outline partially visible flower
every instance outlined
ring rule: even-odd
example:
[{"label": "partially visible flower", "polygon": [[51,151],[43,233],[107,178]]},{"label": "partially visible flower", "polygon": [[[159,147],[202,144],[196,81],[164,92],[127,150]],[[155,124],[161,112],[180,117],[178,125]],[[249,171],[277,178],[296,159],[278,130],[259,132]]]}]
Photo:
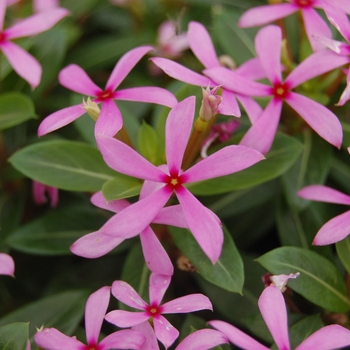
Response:
[{"label": "partially visible flower", "polygon": [[144,335],[135,330],[124,330],[115,332],[109,335],[99,342],[98,340],[103,320],[109,303],[110,295],[110,287],[103,287],[91,294],[87,301],[85,311],[85,323],[87,346],[75,338],[67,336],[54,328],[45,328],[41,329],[34,335],[34,339],[38,347],[45,349],[56,350],[68,349],[71,350],[108,350],[113,348],[124,349],[140,349],[145,340]]},{"label": "partially visible flower", "polygon": [[273,285],[277,287],[282,293],[286,290],[286,286],[289,279],[293,279],[297,278],[300,274],[298,271],[297,273],[293,274],[292,273],[288,275],[283,274],[279,275],[271,275],[269,278],[270,282],[271,281],[270,285]]},{"label": "partially visible flower", "polygon": [[47,201],[46,193],[48,195],[50,202],[50,207],[55,208],[58,204],[59,197],[58,194],[58,188],[57,188],[50,186],[45,185],[39,182],[33,180],[32,183],[32,189],[33,199],[36,204],[39,205],[45,204]]},{"label": "partially visible flower", "polygon": [[14,276],[15,265],[14,262],[13,258],[9,255],[5,253],[0,253],[0,274],[5,275]]},{"label": "partially visible flower", "polygon": [[112,286],[112,293],[116,299],[131,307],[143,311],[139,312],[132,312],[121,310],[115,310],[108,313],[104,318],[109,322],[123,328],[135,326],[141,324],[150,319],[153,320],[154,333],[161,343],[167,348],[173,344],[179,334],[178,330],[174,328],[162,314],[185,313],[207,309],[212,310],[212,305],[208,298],[201,294],[192,294],[181,297],[165,303],[161,304],[164,295],[171,281],[171,277],[152,273],[149,282],[149,292],[150,304],[146,303],[130,285],[123,281],[115,281]]},{"label": "partially visible flower", "polygon": [[199,118],[204,121],[208,122],[218,113],[218,109],[221,102],[222,102],[222,98],[221,96],[217,94],[219,89],[221,88],[221,86],[213,87],[215,88],[211,89],[210,90],[209,85],[206,89],[202,88],[202,94],[203,98],[199,112]]},{"label": "partially visible flower", "polygon": [[[326,245],[335,243],[346,238],[350,232],[350,210],[337,216],[325,223],[317,233],[313,241],[313,245]],[[346,205],[350,205],[350,196],[329,187],[322,185],[310,185],[312,186],[307,186],[301,189],[297,192],[298,196],[305,199],[318,201]]]},{"label": "partially visible flower", "polygon": [[[288,331],[287,311],[283,295],[277,287],[273,286],[265,288],[260,297],[258,303],[259,308],[263,318],[279,350],[291,350]],[[326,350],[340,348],[350,345],[350,330],[338,325],[330,325],[322,328],[312,334],[294,349],[297,350],[311,350],[309,349]],[[233,344],[244,349],[265,350],[270,349],[257,341],[237,328],[223,321],[216,320],[208,322],[211,326],[225,334]]]}]

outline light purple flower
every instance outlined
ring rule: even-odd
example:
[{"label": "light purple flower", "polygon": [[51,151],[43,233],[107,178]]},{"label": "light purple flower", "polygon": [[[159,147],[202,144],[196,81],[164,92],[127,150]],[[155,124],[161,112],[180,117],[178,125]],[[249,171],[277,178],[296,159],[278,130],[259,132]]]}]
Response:
[{"label": "light purple flower", "polygon": [[[95,131],[109,136],[113,136],[121,129],[123,122],[121,114],[114,101],[115,100],[133,101],[154,103],[166,106],[172,108],[177,102],[175,96],[167,90],[157,87],[138,87],[119,90],[115,91],[131,70],[139,61],[144,55],[154,48],[150,46],[142,46],[131,50],[122,56],[114,68],[107,82],[104,90],[97,86],[89,77],[83,69],[73,63],[60,71],[59,76],[59,80],[60,84],[69,89],[87,96],[95,96],[94,102],[102,104],[101,112],[96,122]],[[38,131],[38,135],[42,136],[68,124],[84,114],[83,104],[77,105],[65,108],[54,113],[45,118],[40,125]]]},{"label": "light purple flower", "polygon": [[173,344],[180,333],[176,330],[162,314],[185,313],[207,309],[212,310],[212,305],[208,298],[201,294],[192,294],[181,297],[165,303],[161,304],[164,295],[171,281],[171,277],[152,273],[149,282],[149,292],[150,304],[146,303],[130,285],[123,281],[115,281],[112,286],[112,293],[116,299],[129,306],[138,310],[143,310],[140,312],[132,312],[121,310],[115,310],[108,313],[104,318],[109,322],[114,324],[119,327],[130,327],[138,325],[152,318],[155,335],[162,344],[167,348]]},{"label": "light purple flower", "polygon": [[[279,350],[291,350],[288,331],[287,312],[284,297],[277,287],[273,286],[265,288],[260,297],[258,303],[260,311],[265,322]],[[309,349],[326,350],[340,348],[350,345],[350,331],[342,326],[336,325],[330,325],[322,328],[312,334],[294,349],[297,350],[311,350]],[[223,321],[216,320],[208,322],[211,326],[225,334],[232,343],[244,349],[259,350],[268,350],[271,349],[261,344],[237,328]]]},{"label": "light purple flower", "polygon": [[292,91],[296,87],[308,80],[338,67],[349,62],[349,58],[337,55],[333,51],[325,50],[313,54],[301,63],[283,80],[280,69],[282,34],[281,29],[273,24],[259,30],[255,39],[256,50],[268,78],[272,86],[264,85],[253,81],[249,84],[241,85],[235,84],[231,71],[222,67],[217,67],[206,70],[206,74],[230,89],[252,96],[273,96],[265,109],[243,137],[239,144],[254,148],[264,154],[270,150],[279,123],[282,107],[284,101],[302,117],[310,127],[329,143],[340,148],[342,141],[342,127],[337,117],[326,107],[303,95]]},{"label": "light purple flower", "polygon": [[[97,135],[97,142],[102,155],[106,163],[113,169],[124,174],[149,181],[143,186],[154,186],[154,191],[137,202],[110,219],[104,226],[104,233],[123,238],[128,238],[137,234],[149,225],[174,192],[179,201],[190,229],[195,238],[205,253],[213,263],[217,261],[221,253],[223,241],[223,232],[219,221],[215,214],[201,204],[184,185],[230,174],[244,169],[265,158],[259,152],[242,146],[228,146],[214,153],[194,165],[186,171],[182,171],[181,167],[184,154],[192,128],[195,108],[195,97],[192,96],[177,104],[169,114],[166,123],[165,137],[167,166],[156,167],[131,148],[120,141],[104,135]],[[118,227],[118,234],[114,233]]]},{"label": "light purple flower", "polygon": [[[350,232],[350,210],[337,216],[330,220],[320,228],[313,241],[313,245],[326,245],[335,243],[346,238]],[[307,186],[301,189],[297,192],[298,196],[305,199],[338,204],[350,205],[350,196],[338,191],[323,185],[310,185],[312,186]]]},{"label": "light purple flower", "polygon": [[125,349],[140,349],[145,340],[144,335],[137,331],[133,330],[124,330],[115,332],[109,335],[99,342],[98,340],[102,324],[109,303],[110,295],[110,287],[103,287],[91,294],[87,301],[85,311],[85,323],[87,346],[75,338],[67,336],[54,328],[45,328],[40,330],[33,336],[36,343],[40,348],[52,350],[60,350],[64,349],[75,350],[108,350],[112,348]]},{"label": "light purple flower", "polygon": [[0,3],[0,49],[4,54],[15,71],[20,76],[30,84],[33,89],[38,86],[41,79],[42,69],[40,63],[31,55],[19,46],[10,40],[28,36],[36,35],[49,29],[64,17],[68,15],[69,11],[63,8],[58,8],[46,11],[46,12],[33,15],[16,23],[8,28],[3,29],[6,7],[7,6],[6,1],[2,0]]},{"label": "light purple flower", "polygon": [[5,253],[0,253],[0,273],[1,275],[5,275],[14,276],[15,265],[14,262],[13,258],[9,255]]},{"label": "light purple flower", "polygon": [[45,185],[39,182],[33,180],[32,183],[32,192],[34,203],[38,204],[36,205],[41,205],[46,203],[47,202],[47,198],[45,194],[47,193],[48,196],[50,201],[50,205],[53,209],[54,208],[58,205],[59,196],[58,195],[59,193],[57,188],[50,186]]}]

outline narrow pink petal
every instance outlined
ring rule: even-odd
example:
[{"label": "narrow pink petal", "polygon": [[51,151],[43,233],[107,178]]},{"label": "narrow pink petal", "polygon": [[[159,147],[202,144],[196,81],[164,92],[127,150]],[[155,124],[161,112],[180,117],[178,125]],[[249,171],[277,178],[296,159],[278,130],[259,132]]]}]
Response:
[{"label": "narrow pink petal", "polygon": [[99,289],[95,292],[90,295],[86,303],[85,314],[85,321],[86,337],[88,344],[97,344],[103,321],[108,307],[110,296],[110,287],[105,286]]},{"label": "narrow pink petal", "polygon": [[34,335],[34,339],[37,345],[38,346],[43,349],[58,350],[66,349],[75,350],[80,350],[86,346],[75,338],[77,337],[69,337],[63,334],[54,328],[45,328]]},{"label": "narrow pink petal", "polygon": [[59,0],[33,0],[33,8],[34,12],[40,12],[57,7],[59,7]]},{"label": "narrow pink petal", "polygon": [[110,312],[105,316],[105,320],[117,326],[122,328],[127,327],[131,327],[139,324],[148,320],[149,318],[148,314],[145,312],[132,312],[121,310],[115,310]]},{"label": "narrow pink petal", "polygon": [[285,100],[309,125],[312,129],[328,142],[338,148],[340,148],[342,141],[343,134],[341,125],[337,117],[328,109],[322,105],[302,95],[296,93],[290,92],[288,96]]},{"label": "narrow pink petal", "polygon": [[244,146],[232,145],[223,148],[198,162],[185,172],[182,176],[184,182],[195,182],[231,174],[243,170],[264,159],[264,156],[259,152],[253,149],[248,148]]},{"label": "narrow pink petal", "polygon": [[273,25],[269,25],[259,30],[255,38],[255,47],[263,68],[266,73],[267,77],[273,84],[281,82],[281,69],[280,71],[281,63],[280,64],[281,56],[282,32],[280,27]]},{"label": "narrow pink petal", "polygon": [[132,286],[125,282],[120,280],[118,280],[113,282],[112,287],[112,293],[115,298],[123,303],[128,306],[141,310],[145,310],[145,309],[148,305],[139,295],[133,288]]},{"label": "narrow pink petal", "polygon": [[188,225],[186,218],[182,209],[181,205],[174,205],[166,207],[165,207],[161,209],[152,222],[155,223],[167,225],[184,228],[189,228]]},{"label": "narrow pink petal", "polygon": [[117,63],[114,68],[107,82],[106,86],[106,90],[114,91],[125,78],[136,64],[140,61],[142,57],[150,51],[153,50],[153,46],[140,46],[129,51],[122,56]]},{"label": "narrow pink petal", "polygon": [[347,79],[347,85],[342,94],[340,98],[338,103],[335,105],[339,106],[343,106],[346,102],[350,100],[350,70],[348,70]]},{"label": "narrow pink petal", "polygon": [[140,238],[144,257],[147,265],[151,272],[159,274],[172,276],[174,272],[174,269],[171,261],[167,253],[163,247],[155,234],[151,228],[149,226],[140,233]]},{"label": "narrow pink petal", "polygon": [[156,336],[160,342],[164,345],[166,349],[172,345],[179,335],[179,331],[165,318],[163,316],[159,315],[153,319],[154,325],[154,329]]},{"label": "narrow pink petal", "polygon": [[26,51],[19,46],[9,41],[7,41],[0,44],[0,48],[8,60],[10,64],[19,76],[26,80],[33,89],[37,87],[41,81],[42,69],[40,63],[31,55]]},{"label": "narrow pink petal", "polygon": [[238,100],[242,105],[248,116],[251,123],[254,124],[255,122],[261,114],[263,110],[261,106],[254,100],[250,97],[239,94],[236,94],[236,97]]},{"label": "narrow pink petal", "polygon": [[332,38],[332,33],[327,24],[317,12],[316,10],[311,7],[303,7],[302,10],[303,20],[307,36],[308,36],[311,45],[314,51],[324,50],[324,47],[319,41],[315,39],[315,36],[322,36],[328,38]]},{"label": "narrow pink petal", "polygon": [[350,41],[350,23],[348,18],[346,14],[343,10],[332,5],[326,2],[323,7],[327,16],[328,20],[332,23],[347,41]]},{"label": "narrow pink petal", "polygon": [[325,224],[321,228],[316,235],[313,241],[313,245],[327,245],[335,243],[344,239],[349,235],[350,231],[350,211],[346,211],[346,212],[335,217],[330,220]]},{"label": "narrow pink petal", "polygon": [[101,135],[108,137],[113,137],[119,132],[123,125],[123,121],[121,113],[119,109],[115,103],[113,99],[107,99],[102,102],[102,108],[95,125],[95,135],[96,139]]},{"label": "narrow pink petal", "polygon": [[1,275],[5,275],[14,276],[15,264],[13,258],[9,255],[4,253],[0,253],[0,273]]},{"label": "narrow pink petal", "polygon": [[142,333],[145,337],[145,342],[142,347],[142,350],[159,350],[158,342],[156,336],[152,327],[148,321],[141,323],[132,327],[133,330],[136,330]]},{"label": "narrow pink petal", "polygon": [[96,97],[99,92],[102,92],[102,89],[95,84],[81,67],[75,64],[71,64],[61,70],[58,77],[60,84],[68,89],[87,96],[92,96]]},{"label": "narrow pink petal", "polygon": [[67,125],[84,114],[86,114],[82,104],[77,105],[65,108],[51,114],[44,119],[39,126],[38,131],[38,135],[39,137],[56,130],[62,127]]},{"label": "narrow pink petal", "polygon": [[350,345],[350,330],[343,327],[339,325],[334,324],[326,326],[315,332],[302,342],[295,350],[303,350],[316,349],[320,350],[335,349],[342,348]]},{"label": "narrow pink petal", "polygon": [[291,14],[295,12],[299,9],[296,5],[292,4],[276,4],[270,5],[257,6],[246,11],[240,18],[238,22],[238,26],[243,28],[250,27],[259,26],[267,24],[281,18],[286,17]]},{"label": "narrow pink petal", "polygon": [[80,238],[71,245],[70,249],[72,253],[79,256],[92,259],[104,256],[124,241],[124,238],[107,235],[103,233],[103,226],[101,230],[87,234]]},{"label": "narrow pink petal", "polygon": [[166,124],[165,136],[166,140],[166,157],[170,174],[174,173],[178,174],[181,167],[183,157],[192,129],[193,120],[195,109],[195,97],[191,96],[176,105],[170,112],[167,119]]},{"label": "narrow pink petal", "polygon": [[117,213],[129,206],[130,204],[127,200],[123,199],[117,200],[113,200],[107,201],[105,197],[103,196],[102,191],[100,191],[91,196],[90,200],[92,204],[100,208],[108,210]]},{"label": "narrow pink petal", "polygon": [[269,103],[265,109],[255,122],[250,128],[240,141],[240,145],[255,149],[263,154],[267,154],[272,145],[277,129],[280,118],[281,111],[282,107],[282,100],[277,99],[273,98]]},{"label": "narrow pink petal", "polygon": [[162,314],[183,313],[187,313],[201,310],[205,310],[205,309],[213,311],[212,305],[208,297],[202,294],[196,293],[198,294],[192,294],[177,298],[166,303],[162,305],[163,309]]},{"label": "narrow pink petal", "polygon": [[149,294],[150,304],[152,305],[157,304],[155,305],[160,305],[164,295],[170,284],[172,276],[168,275],[163,275],[155,273],[150,274],[149,287]]},{"label": "narrow pink petal", "polygon": [[118,172],[141,179],[146,179],[158,182],[162,182],[164,178],[164,173],[135,151],[124,143],[114,138],[99,134],[96,138],[98,146],[103,157],[108,166]]},{"label": "narrow pink petal", "polygon": [[7,6],[6,1],[0,1],[0,32],[4,31],[3,30],[4,21],[6,12],[6,8]]},{"label": "narrow pink petal", "polygon": [[[153,181],[145,180],[141,188],[139,198],[142,199],[157,191],[164,186],[164,183],[157,182]],[[161,165],[162,166],[158,166],[159,169],[163,171],[168,175],[169,175],[168,170],[167,172],[167,168],[166,164],[165,167]]]},{"label": "narrow pink petal", "polygon": [[205,350],[210,349],[221,344],[228,344],[228,339],[223,333],[210,329],[202,329],[192,333],[182,340],[180,344],[176,348],[176,350],[186,350],[190,349],[197,350]]},{"label": "narrow pink petal", "polygon": [[231,91],[226,89],[222,89],[222,101],[219,106],[217,112],[224,115],[234,116],[236,117],[240,117],[241,115],[240,109],[236,99],[235,94]]},{"label": "narrow pink petal", "polygon": [[214,87],[215,86],[208,77],[199,74],[171,60],[159,57],[155,57],[150,59],[154,64],[160,68],[169,76],[180,81],[193,85],[205,87],[209,86]]},{"label": "narrow pink petal", "polygon": [[121,90],[116,91],[114,94],[114,98],[118,100],[134,101],[141,102],[154,103],[160,105],[166,106],[170,108],[174,107],[178,102],[175,96],[169,91],[162,88],[157,87],[153,87],[138,87]]},{"label": "narrow pink petal", "polygon": [[348,0],[329,0],[327,1],[332,3],[336,2],[336,6],[341,8],[345,13],[350,14],[350,2],[349,4]]},{"label": "narrow pink petal", "polygon": [[47,30],[54,26],[56,23],[69,14],[68,10],[64,8],[57,8],[49,10],[42,13],[35,14],[25,19],[18,22],[5,30],[6,35],[8,39],[13,39],[22,37],[35,35]]},{"label": "narrow pink petal", "polygon": [[[265,78],[266,78],[266,73],[259,59],[257,58],[253,58],[246,61],[238,67],[235,70],[236,73],[250,80],[259,80]],[[281,69],[282,71],[282,66]]]},{"label": "narrow pink petal", "polygon": [[312,200],[324,202],[335,203],[339,204],[350,205],[350,196],[343,193],[339,191],[323,185],[311,185],[303,188],[298,191],[297,195],[302,198]]},{"label": "narrow pink petal", "polygon": [[230,342],[239,347],[243,349],[265,350],[269,350],[269,348],[261,344],[254,339],[237,328],[223,321],[214,320],[207,323],[221,332],[226,335]]},{"label": "narrow pink petal", "polygon": [[220,66],[215,50],[213,43],[207,30],[201,23],[193,21],[189,22],[188,39],[190,44],[190,48],[199,61],[207,68],[215,67],[216,66]]},{"label": "narrow pink petal", "polygon": [[184,187],[180,187],[179,189],[176,189],[176,194],[186,216],[188,224],[193,235],[204,252],[212,262],[213,264],[217,262],[221,254],[223,241],[223,234],[222,229],[215,216],[201,203]]},{"label": "narrow pink petal", "polygon": [[323,50],[315,53],[311,55],[298,65],[288,76],[285,81],[289,86],[290,90],[308,80],[327,72],[340,67],[345,64],[349,63],[350,61],[349,57],[339,55],[332,51],[328,50]]},{"label": "narrow pink petal", "polygon": [[120,330],[109,335],[102,340],[98,345],[99,350],[122,349],[141,349],[146,339],[146,337],[140,332],[136,330],[126,329],[128,330]]},{"label": "narrow pink petal", "polygon": [[290,349],[288,330],[287,312],[284,299],[282,293],[274,286],[269,286],[263,290],[258,302],[258,305],[263,318],[276,344],[279,349],[288,350]]}]

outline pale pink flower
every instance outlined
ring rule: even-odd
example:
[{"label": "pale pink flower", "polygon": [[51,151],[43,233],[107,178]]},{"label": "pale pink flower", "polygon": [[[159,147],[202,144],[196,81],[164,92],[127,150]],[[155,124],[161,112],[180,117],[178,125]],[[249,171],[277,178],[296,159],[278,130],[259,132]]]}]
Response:
[{"label": "pale pink flower", "polygon": [[104,318],[109,322],[123,328],[135,326],[141,324],[150,319],[153,320],[154,333],[159,340],[167,348],[173,344],[179,334],[178,330],[172,326],[162,314],[185,313],[207,309],[212,310],[212,305],[208,298],[202,294],[192,294],[181,297],[165,303],[161,304],[164,295],[171,281],[171,277],[152,273],[149,282],[149,294],[150,302],[148,305],[129,284],[123,281],[115,281],[112,286],[112,294],[117,299],[128,306],[142,311],[140,312],[132,312],[121,310],[115,310],[108,313]]},{"label": "pale pink flower", "polygon": [[[265,288],[260,297],[258,303],[261,314],[279,350],[291,350],[288,329],[287,312],[284,297],[277,287],[273,286]],[[312,334],[294,349],[297,350],[311,350],[309,349],[326,350],[340,348],[350,345],[350,331],[342,326],[336,325],[330,325],[322,328]],[[263,345],[237,328],[223,321],[216,320],[208,322],[211,326],[225,334],[233,344],[244,349],[257,350],[269,350],[270,348]]]},{"label": "pale pink flower", "polygon": [[0,273],[1,275],[5,275],[14,276],[15,265],[14,262],[13,258],[9,255],[5,253],[0,253]]},{"label": "pale pink flower", "polygon": [[47,194],[50,202],[50,207],[55,208],[58,204],[59,197],[58,194],[58,188],[57,188],[50,186],[45,185],[39,182],[33,180],[32,183],[32,193],[34,202],[38,205],[46,204],[47,200],[46,194]]},{"label": "pale pink flower", "polygon": [[54,328],[45,328],[41,329],[33,336],[36,343],[40,348],[52,350],[61,350],[65,349],[74,350],[108,350],[113,348],[124,349],[140,349],[145,340],[145,336],[140,332],[133,330],[124,330],[115,332],[109,335],[99,342],[98,340],[105,314],[109,303],[110,295],[110,287],[103,287],[91,294],[87,301],[85,311],[85,323],[87,346],[75,338],[67,336]]}]

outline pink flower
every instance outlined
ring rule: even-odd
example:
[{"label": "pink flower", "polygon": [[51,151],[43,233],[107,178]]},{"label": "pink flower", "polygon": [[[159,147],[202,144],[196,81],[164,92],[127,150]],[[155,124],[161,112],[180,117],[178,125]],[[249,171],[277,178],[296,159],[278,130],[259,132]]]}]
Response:
[{"label": "pink flower", "polygon": [[[114,136],[121,128],[123,123],[121,113],[113,100],[123,100],[154,103],[167,106],[172,108],[177,102],[175,96],[167,90],[156,87],[139,87],[126,89],[115,91],[130,71],[144,55],[154,48],[150,46],[142,46],[131,50],[122,56],[114,68],[108,80],[104,90],[93,83],[84,70],[75,64],[70,65],[61,70],[59,74],[59,82],[65,87],[73,91],[89,96],[95,96],[94,102],[102,104],[101,112],[96,123],[95,132],[103,133],[110,136]],[[40,125],[38,131],[38,135],[42,136],[66,125],[70,123],[85,113],[83,104],[77,105],[65,108],[54,113],[45,118]]]},{"label": "pink flower", "polygon": [[328,142],[339,148],[342,142],[342,128],[338,119],[330,110],[318,103],[298,93],[292,92],[294,88],[308,80],[349,62],[350,58],[339,56],[328,50],[324,50],[313,54],[301,63],[283,80],[280,69],[280,62],[282,38],[282,33],[280,28],[274,25],[270,25],[261,29],[257,34],[255,40],[256,51],[272,87],[255,82],[243,85],[236,84],[231,71],[222,67],[217,67],[205,70],[206,74],[230,89],[252,96],[272,96],[272,100],[244,136],[240,144],[257,150],[264,154],[268,152],[271,147],[279,122],[282,106],[284,101],[300,115],[312,129]]},{"label": "pink flower", "polygon": [[201,294],[192,294],[178,298],[168,302],[161,304],[164,295],[171,281],[171,277],[152,273],[150,277],[149,286],[149,292],[150,304],[146,303],[130,285],[122,281],[115,281],[112,286],[112,293],[116,299],[131,307],[143,311],[139,312],[132,312],[121,310],[115,310],[108,313],[104,318],[109,322],[114,324],[119,327],[131,327],[141,324],[150,319],[153,320],[154,333],[159,340],[167,348],[172,345],[180,333],[172,326],[162,314],[179,313],[186,313],[206,309],[212,310],[212,306],[208,298]]},{"label": "pink flower", "polygon": [[53,187],[45,185],[39,182],[33,180],[32,183],[32,189],[33,199],[36,204],[39,205],[45,204],[47,202],[47,198],[45,195],[46,192],[48,196],[50,201],[50,205],[53,209],[54,208],[58,205],[59,196],[58,198],[58,188]]},{"label": "pink flower", "polygon": [[67,349],[72,350],[108,350],[112,348],[125,349],[140,349],[146,338],[139,332],[134,330],[124,330],[115,332],[109,335],[99,342],[98,340],[102,324],[108,305],[110,297],[110,287],[103,287],[91,294],[87,301],[85,311],[85,323],[87,346],[74,337],[70,337],[63,334],[55,328],[45,328],[38,331],[34,336],[34,340],[39,347],[44,349],[57,350]]},{"label": "pink flower", "polygon": [[33,89],[39,85],[41,78],[42,70],[41,66],[37,60],[18,45],[14,43],[10,40],[38,34],[49,29],[64,17],[69,14],[68,10],[61,8],[53,9],[44,13],[36,14],[18,22],[7,29],[3,30],[3,26],[6,8],[6,1],[0,1],[0,49],[4,54],[15,71],[20,76],[30,84]]},{"label": "pink flower", "polygon": [[[287,312],[284,299],[282,294],[276,286],[270,286],[265,288],[260,297],[258,303],[261,314],[279,350],[291,350],[288,331]],[[311,350],[309,349],[325,350],[345,347],[350,344],[350,331],[342,326],[336,325],[330,325],[322,328],[312,334],[294,349],[297,350]],[[237,328],[225,322],[216,320],[208,322],[211,326],[225,334],[232,343],[244,349],[261,350],[268,350],[271,349],[261,344]]]},{"label": "pink flower", "polygon": [[14,276],[14,275],[15,266],[13,258],[9,255],[4,253],[0,253],[0,274],[5,275]]},{"label": "pink flower", "polygon": [[167,165],[159,167],[153,165],[128,146],[116,139],[102,135],[97,135],[97,142],[102,155],[106,163],[113,169],[121,173],[148,181],[143,186],[150,186],[154,189],[151,194],[147,195],[112,218],[104,226],[104,233],[116,236],[114,228],[118,227],[118,237],[127,238],[136,235],[149,225],[160,210],[167,202],[171,195],[175,192],[185,216],[188,226],[201,247],[212,262],[216,262],[220,256],[223,242],[223,234],[221,226],[215,214],[201,204],[184,185],[195,182],[227,175],[244,169],[265,158],[258,152],[242,146],[228,146],[202,160],[184,172],[181,168],[183,157],[191,131],[195,108],[195,97],[192,96],[177,104],[172,110],[167,118],[165,136]]},{"label": "pink flower", "polygon": [[[328,245],[342,240],[347,237],[350,231],[350,210],[342,214],[335,217],[322,226],[316,235],[313,241],[313,245]],[[307,186],[301,189],[297,192],[298,196],[305,199],[346,205],[350,205],[350,196],[338,191],[323,185],[310,185],[312,186]]]}]

